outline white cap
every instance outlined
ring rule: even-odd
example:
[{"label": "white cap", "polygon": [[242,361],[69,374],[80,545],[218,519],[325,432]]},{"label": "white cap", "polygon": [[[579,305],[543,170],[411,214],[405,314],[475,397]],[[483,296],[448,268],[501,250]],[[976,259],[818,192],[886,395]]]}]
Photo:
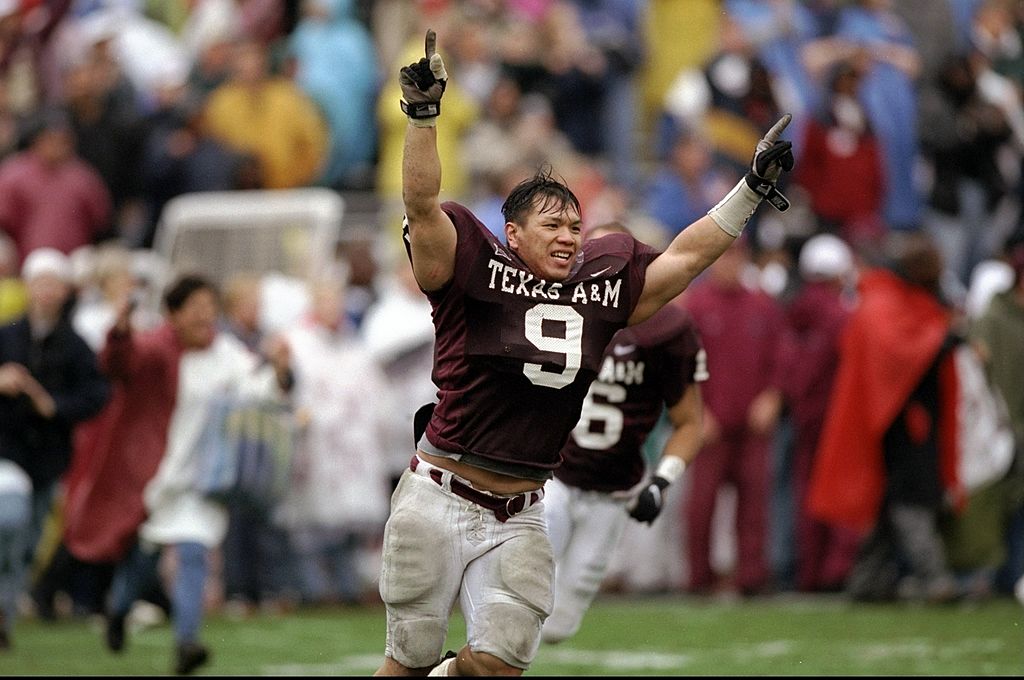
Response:
[{"label": "white cap", "polygon": [[1008,263],[998,260],[992,259],[979,262],[972,271],[965,305],[967,314],[971,318],[980,317],[986,310],[993,296],[1012,288],[1014,281],[1014,270]]},{"label": "white cap", "polygon": [[853,259],[851,251],[847,244],[840,238],[830,234],[819,234],[807,240],[800,251],[799,260],[799,268],[801,276],[806,280],[819,279],[840,278],[850,274],[853,269]]},{"label": "white cap", "polygon": [[51,275],[69,284],[73,281],[74,271],[70,258],[60,251],[53,248],[43,247],[32,251],[26,258],[22,267],[22,279],[27,282],[41,275]]}]

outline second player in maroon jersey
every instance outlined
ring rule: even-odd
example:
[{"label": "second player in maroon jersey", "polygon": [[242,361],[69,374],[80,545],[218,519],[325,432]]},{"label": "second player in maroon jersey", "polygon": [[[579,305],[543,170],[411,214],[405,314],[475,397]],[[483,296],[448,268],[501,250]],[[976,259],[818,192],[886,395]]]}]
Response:
[{"label": "second player in maroon jersey", "polygon": [[[707,379],[706,356],[691,318],[678,304],[670,303],[645,322],[620,330],[606,348],[596,380],[591,385],[583,406],[582,415],[563,450],[563,463],[555,472],[555,478],[546,484],[545,510],[556,566],[553,610],[543,626],[543,640],[554,644],[574,635],[600,586],[629,517],[651,524],[661,511],[665,490],[699,452],[702,408],[699,383]],[[638,486],[646,474],[642,446],[665,410],[673,430],[656,471],[643,487]],[[600,235],[625,230],[618,222],[593,229],[590,239],[605,240]]]}]

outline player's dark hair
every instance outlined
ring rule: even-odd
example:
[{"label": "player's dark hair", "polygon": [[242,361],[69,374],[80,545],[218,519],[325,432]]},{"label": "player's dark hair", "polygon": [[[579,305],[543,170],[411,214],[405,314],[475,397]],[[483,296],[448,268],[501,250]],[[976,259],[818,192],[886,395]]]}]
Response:
[{"label": "player's dark hair", "polygon": [[560,213],[572,206],[579,214],[581,210],[578,199],[564,182],[554,177],[550,166],[546,165],[540,168],[535,175],[521,182],[512,189],[501,208],[504,219],[508,222],[520,224],[527,214],[533,210],[544,211],[555,209]]},{"label": "player's dark hair", "polygon": [[180,310],[191,296],[199,290],[208,290],[218,298],[218,292],[214,284],[202,276],[192,274],[188,274],[180,277],[169,286],[165,292],[163,301],[167,311],[172,313]]}]

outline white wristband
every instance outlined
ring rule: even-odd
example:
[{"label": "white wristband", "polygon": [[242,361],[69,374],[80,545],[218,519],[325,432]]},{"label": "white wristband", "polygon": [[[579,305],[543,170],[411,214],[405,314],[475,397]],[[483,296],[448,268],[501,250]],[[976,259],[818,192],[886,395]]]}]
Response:
[{"label": "white wristband", "polygon": [[736,186],[716,205],[712,208],[707,213],[723,231],[734,237],[738,238],[750,218],[761,202],[762,197],[758,194],[746,183],[745,179],[740,179]]},{"label": "white wristband", "polygon": [[436,127],[437,117],[435,117],[416,119],[411,117],[407,120],[414,126],[423,128],[432,127]]},{"label": "white wristband", "polygon": [[655,475],[663,478],[670,483],[674,482],[684,472],[686,465],[685,460],[673,455],[666,455],[660,459]]}]

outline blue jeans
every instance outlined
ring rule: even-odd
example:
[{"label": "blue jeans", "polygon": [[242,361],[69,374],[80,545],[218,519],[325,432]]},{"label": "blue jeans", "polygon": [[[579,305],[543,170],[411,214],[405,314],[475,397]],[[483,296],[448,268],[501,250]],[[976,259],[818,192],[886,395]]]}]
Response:
[{"label": "blue jeans", "polygon": [[[190,542],[173,544],[178,558],[178,564],[171,595],[173,624],[176,643],[197,642],[203,614],[203,591],[208,569],[208,552],[202,544]],[[111,617],[126,617],[133,604],[144,593],[155,585],[159,578],[157,569],[162,548],[136,545],[116,569],[111,588]]]},{"label": "blue jeans", "polygon": [[362,537],[358,533],[324,529],[319,531],[311,528],[294,532],[292,536],[293,548],[297,564],[300,590],[304,601],[316,603],[338,600],[350,603],[358,602],[362,592],[356,560]]},{"label": "blue jeans", "polygon": [[1006,537],[1007,553],[1007,558],[1005,562],[999,569],[996,575],[996,586],[999,592],[1011,594],[1017,581],[1024,573],[1024,504],[1014,512],[1009,521]]},{"label": "blue jeans", "polygon": [[794,427],[790,417],[784,416],[779,422],[774,437],[772,446],[773,466],[772,493],[770,503],[769,526],[769,558],[772,570],[779,585],[788,591],[795,586],[796,566],[796,538],[795,519],[797,511],[793,480],[794,476],[793,456],[794,452]]},{"label": "blue jeans", "polygon": [[273,524],[267,511],[247,506],[241,503],[229,504],[229,527],[222,546],[224,563],[224,580],[225,594],[228,599],[241,598],[257,604],[267,599],[273,599],[294,590],[296,580],[287,532]]},{"label": "blue jeans", "polygon": [[25,588],[26,556],[30,544],[31,524],[31,500],[28,495],[12,492],[0,494],[0,611],[3,615],[4,630],[9,633],[12,629],[17,610],[17,598]]},{"label": "blue jeans", "polygon": [[31,499],[31,513],[27,529],[25,550],[27,563],[31,564],[33,560],[47,520],[52,511],[59,487],[58,481],[53,481],[48,484],[40,486],[34,489]]}]

